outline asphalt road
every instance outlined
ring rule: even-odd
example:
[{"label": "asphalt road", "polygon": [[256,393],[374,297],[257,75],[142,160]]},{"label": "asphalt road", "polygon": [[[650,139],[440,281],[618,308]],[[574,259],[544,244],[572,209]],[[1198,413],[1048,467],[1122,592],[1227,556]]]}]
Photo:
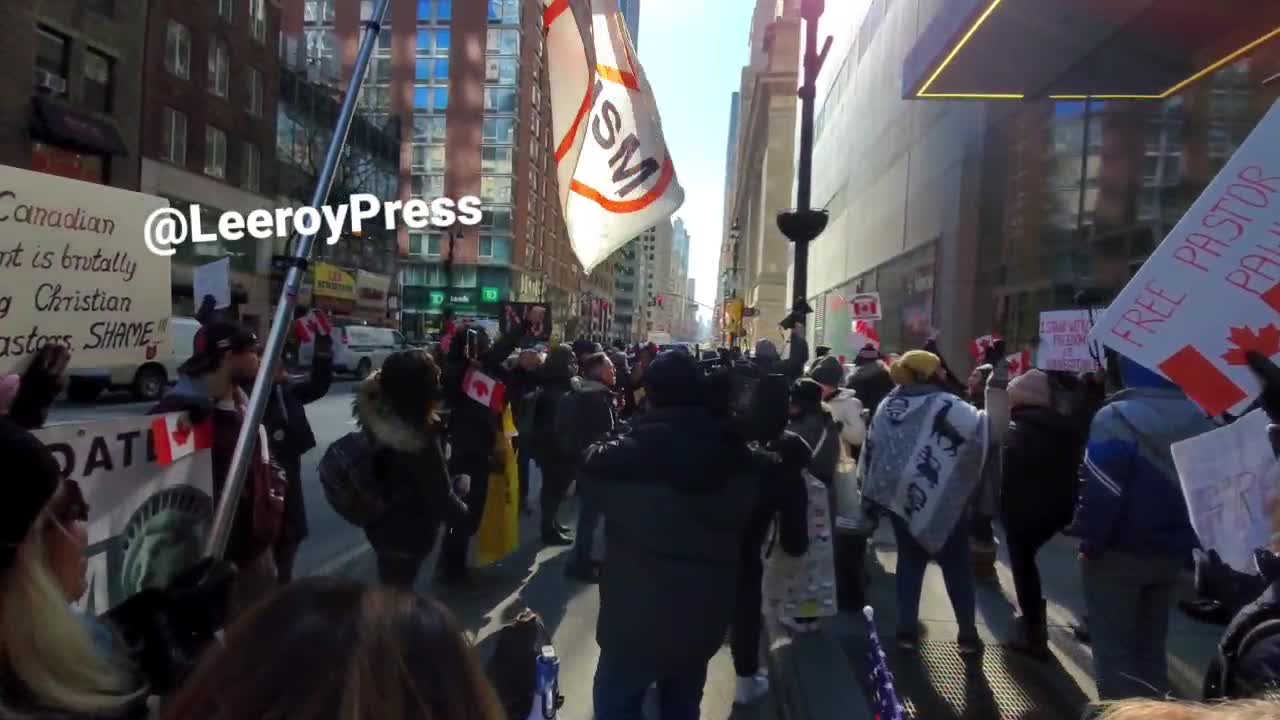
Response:
[{"label": "asphalt road", "polygon": [[[568,581],[563,573],[567,557],[565,548],[544,548],[537,538],[535,517],[522,521],[520,549],[504,561],[476,571],[470,584],[457,588],[432,587],[435,552],[420,576],[418,590],[435,594],[449,606],[478,641],[482,654],[488,650],[486,640],[525,607],[537,611],[553,634],[553,641],[561,660],[561,691],[567,698],[559,720],[591,720],[591,681],[599,652],[594,638],[599,605],[598,588]],[[319,446],[303,457],[303,479],[310,533],[300,550],[296,568],[297,575],[342,575],[375,581],[377,571],[363,533],[341,519],[328,505],[317,478],[316,467],[326,445],[355,428],[350,416],[354,382],[336,382],[327,396],[306,407]],[[735,678],[727,646],[712,661],[703,702],[702,717],[711,720],[759,720],[778,717],[777,709],[769,699],[747,708],[733,706]],[[84,421],[145,412],[149,404],[129,402],[128,398],[108,396],[91,405],[59,402],[52,410],[50,422]],[[531,491],[535,499],[540,482],[535,468]],[[651,701],[647,717],[657,717]]]}]

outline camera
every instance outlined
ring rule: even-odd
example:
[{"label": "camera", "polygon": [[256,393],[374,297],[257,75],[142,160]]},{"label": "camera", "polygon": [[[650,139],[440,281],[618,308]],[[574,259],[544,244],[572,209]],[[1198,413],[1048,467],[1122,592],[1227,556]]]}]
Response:
[{"label": "camera", "polygon": [[717,416],[726,419],[736,434],[746,442],[768,442],[779,436],[786,427],[790,388],[786,378],[778,374],[767,375],[749,363],[735,363],[718,358],[699,362],[706,384],[708,405]]}]

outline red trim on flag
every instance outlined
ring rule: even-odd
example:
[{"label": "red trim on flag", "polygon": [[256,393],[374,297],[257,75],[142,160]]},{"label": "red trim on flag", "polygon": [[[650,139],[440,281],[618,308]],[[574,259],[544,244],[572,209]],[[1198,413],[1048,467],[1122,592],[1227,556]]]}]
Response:
[{"label": "red trim on flag", "polygon": [[556,0],[544,10],[544,28],[549,28],[559,16],[569,9],[570,5],[569,0]]},{"label": "red trim on flag", "polygon": [[166,417],[162,415],[154,420],[151,426],[153,437],[153,442],[158,462],[162,465],[171,465],[173,461],[172,447]]},{"label": "red trim on flag", "polygon": [[1194,347],[1188,344],[1160,364],[1159,370],[1181,387],[1186,394],[1211,416],[1219,416],[1248,397],[1247,393],[1237,385]]},{"label": "red trim on flag", "polygon": [[580,195],[597,203],[604,209],[614,213],[633,213],[643,210],[663,196],[674,176],[674,165],[669,155],[664,162],[659,180],[655,186],[642,197],[635,200],[625,201],[618,201],[607,198],[596,190],[575,179],[571,181],[570,189]]},{"label": "red trim on flag", "polygon": [[592,107],[594,100],[594,83],[588,82],[585,95],[567,135],[562,140],[557,148],[555,157],[558,164],[568,152],[569,152],[583,122]]},{"label": "red trim on flag", "polygon": [[1278,284],[1271,289],[1261,295],[1261,299],[1274,310],[1280,313],[1280,284]]},{"label": "red trim on flag", "polygon": [[636,77],[634,73],[603,65],[596,65],[597,72],[603,79],[626,87],[639,93],[640,88]]}]

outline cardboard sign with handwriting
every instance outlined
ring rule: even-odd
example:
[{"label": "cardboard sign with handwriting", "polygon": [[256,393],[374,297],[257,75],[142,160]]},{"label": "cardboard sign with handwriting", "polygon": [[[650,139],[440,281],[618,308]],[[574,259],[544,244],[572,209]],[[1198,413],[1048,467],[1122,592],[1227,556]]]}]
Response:
[{"label": "cardboard sign with handwriting", "polygon": [[70,347],[72,367],[96,367],[140,363],[172,353],[166,326],[171,313],[170,259],[150,253],[143,240],[144,224],[153,211],[168,204],[161,198],[91,183],[0,165],[0,373],[24,367],[28,357],[50,342]]},{"label": "cardboard sign with handwriting", "polygon": [[1090,337],[1172,380],[1211,416],[1241,412],[1261,389],[1245,363],[1246,352],[1253,349],[1273,358],[1280,352],[1280,106],[1277,102],[1095,324]]}]

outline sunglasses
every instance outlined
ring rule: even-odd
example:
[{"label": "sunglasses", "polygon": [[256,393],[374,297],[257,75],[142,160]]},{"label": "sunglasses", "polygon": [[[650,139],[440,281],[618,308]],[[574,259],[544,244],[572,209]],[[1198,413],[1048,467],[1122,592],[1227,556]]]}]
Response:
[{"label": "sunglasses", "polygon": [[83,495],[80,485],[75,480],[65,480],[63,492],[50,509],[52,519],[60,525],[65,526],[77,522],[87,522],[90,508]]}]

